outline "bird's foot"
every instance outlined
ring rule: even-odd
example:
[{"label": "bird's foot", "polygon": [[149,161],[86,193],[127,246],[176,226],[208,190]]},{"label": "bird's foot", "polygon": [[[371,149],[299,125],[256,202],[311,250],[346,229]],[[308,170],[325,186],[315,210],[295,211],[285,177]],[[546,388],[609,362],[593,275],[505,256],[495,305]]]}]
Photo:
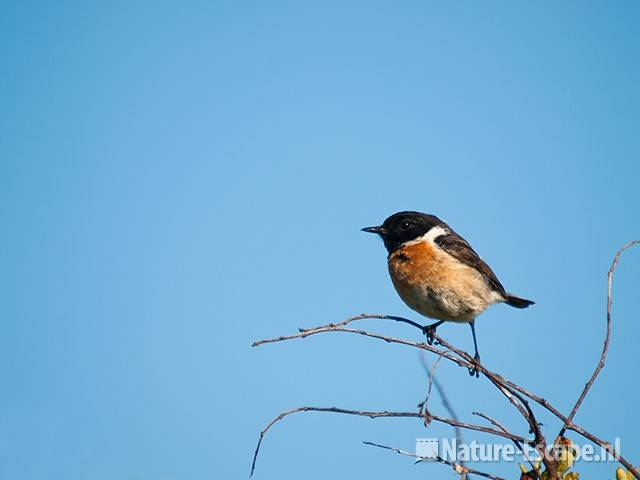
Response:
[{"label": "bird's foot", "polygon": [[480,363],[480,357],[478,353],[476,353],[473,360],[474,366],[473,366],[468,369],[470,376],[474,376],[479,379],[479,371],[478,366]]},{"label": "bird's foot", "polygon": [[427,342],[430,345],[439,345],[439,342],[436,341],[434,337],[436,330],[436,328],[443,322],[436,322],[436,323],[429,325],[424,326],[423,328],[423,332],[426,336]]}]

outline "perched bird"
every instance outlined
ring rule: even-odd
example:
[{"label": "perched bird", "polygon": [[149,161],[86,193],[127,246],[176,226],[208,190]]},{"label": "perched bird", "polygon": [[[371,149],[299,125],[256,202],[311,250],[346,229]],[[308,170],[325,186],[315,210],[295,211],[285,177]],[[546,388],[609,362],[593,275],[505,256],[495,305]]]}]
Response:
[{"label": "perched bird", "polygon": [[[412,309],[425,316],[439,321],[424,328],[428,341],[432,343],[434,330],[444,322],[469,323],[472,331],[476,363],[480,362],[475,329],[475,318],[494,303],[505,303],[516,308],[525,308],[535,303],[506,292],[504,288],[490,267],[480,258],[467,241],[436,216],[418,212],[407,211],[397,213],[387,218],[381,226],[367,227],[361,230],[381,236],[388,253],[388,268],[394,287],[403,301]],[[477,368],[470,369],[470,374],[478,376]]]}]

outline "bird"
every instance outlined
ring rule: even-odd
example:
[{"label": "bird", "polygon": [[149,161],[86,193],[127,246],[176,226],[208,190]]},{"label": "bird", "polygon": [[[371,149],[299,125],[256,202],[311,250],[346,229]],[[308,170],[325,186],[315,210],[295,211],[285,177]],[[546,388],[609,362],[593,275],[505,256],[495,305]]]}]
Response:
[{"label": "bird", "polygon": [[471,375],[479,376],[478,367],[480,361],[475,326],[475,319],[493,304],[503,303],[522,310],[536,303],[507,292],[493,271],[480,257],[466,240],[435,215],[412,211],[402,211],[389,216],[381,225],[362,228],[362,231],[379,235],[382,239],[388,253],[387,260],[389,273],[395,290],[407,306],[422,315],[438,321],[422,328],[429,343],[432,343],[436,328],[445,322],[469,323],[472,333],[475,352],[474,356],[475,364],[468,370]]}]

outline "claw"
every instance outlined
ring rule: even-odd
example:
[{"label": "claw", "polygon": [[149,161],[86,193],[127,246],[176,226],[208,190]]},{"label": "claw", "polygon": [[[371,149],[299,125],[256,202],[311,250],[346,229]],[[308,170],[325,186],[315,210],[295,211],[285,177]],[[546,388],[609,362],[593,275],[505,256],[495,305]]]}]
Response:
[{"label": "claw", "polygon": [[444,321],[439,321],[429,325],[427,325],[423,327],[423,332],[425,335],[427,339],[427,343],[430,345],[439,345],[439,342],[435,341],[434,337],[436,330],[437,327],[441,325]]},{"label": "claw", "polygon": [[470,376],[474,376],[479,379],[479,370],[477,367],[480,363],[480,357],[478,353],[476,353],[474,357],[474,363],[477,364],[476,366],[471,367],[468,369]]},{"label": "claw", "polygon": [[423,332],[426,336],[427,342],[429,345],[433,345],[434,341],[434,339],[435,329],[430,325],[423,327]]}]

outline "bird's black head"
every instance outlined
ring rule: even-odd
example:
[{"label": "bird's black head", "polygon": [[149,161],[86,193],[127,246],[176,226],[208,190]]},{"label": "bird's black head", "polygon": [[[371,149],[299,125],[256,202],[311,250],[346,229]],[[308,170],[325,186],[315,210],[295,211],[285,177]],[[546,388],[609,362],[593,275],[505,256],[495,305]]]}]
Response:
[{"label": "bird's black head", "polygon": [[435,216],[413,211],[406,211],[396,213],[387,218],[381,226],[367,227],[362,229],[362,231],[378,234],[382,238],[389,253],[393,252],[406,242],[414,240],[424,235],[435,227],[444,226],[443,222]]}]

